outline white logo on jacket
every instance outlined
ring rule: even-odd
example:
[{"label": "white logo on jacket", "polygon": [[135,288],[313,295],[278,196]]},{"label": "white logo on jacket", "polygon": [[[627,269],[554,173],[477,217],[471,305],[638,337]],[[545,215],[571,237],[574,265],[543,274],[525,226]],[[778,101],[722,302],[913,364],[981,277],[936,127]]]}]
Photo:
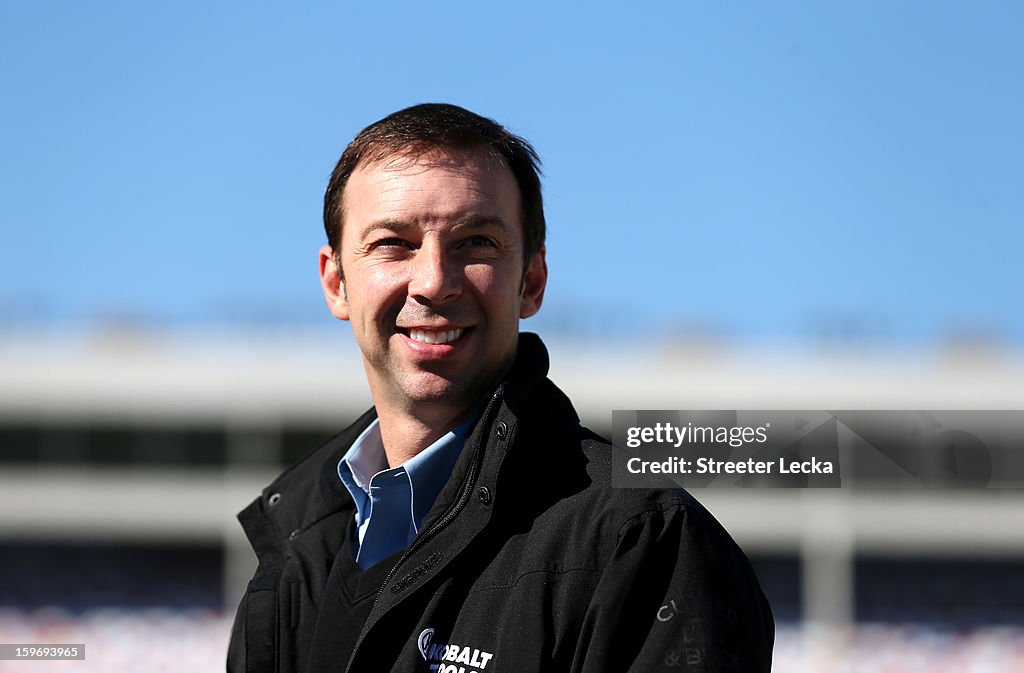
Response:
[{"label": "white logo on jacket", "polygon": [[493,658],[493,654],[473,647],[454,644],[434,642],[434,628],[427,628],[420,633],[417,640],[417,646],[425,661],[429,662],[429,672],[434,673],[478,673],[486,668],[489,661]]}]

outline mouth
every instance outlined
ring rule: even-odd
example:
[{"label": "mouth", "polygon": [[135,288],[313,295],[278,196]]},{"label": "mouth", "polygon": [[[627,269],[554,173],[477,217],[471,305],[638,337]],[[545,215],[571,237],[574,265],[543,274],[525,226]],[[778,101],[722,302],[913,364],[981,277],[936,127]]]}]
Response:
[{"label": "mouth", "polygon": [[420,328],[401,328],[400,332],[404,334],[412,340],[423,344],[432,345],[438,345],[451,343],[461,338],[468,328],[441,329],[443,330]]}]

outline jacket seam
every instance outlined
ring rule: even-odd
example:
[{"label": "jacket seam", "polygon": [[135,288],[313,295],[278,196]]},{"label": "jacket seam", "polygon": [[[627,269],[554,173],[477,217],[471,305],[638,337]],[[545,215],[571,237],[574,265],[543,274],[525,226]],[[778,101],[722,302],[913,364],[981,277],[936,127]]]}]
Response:
[{"label": "jacket seam", "polygon": [[664,502],[646,504],[627,517],[620,526],[617,535],[617,539],[620,540],[627,529],[635,525],[638,520],[650,514],[665,513],[670,511],[687,512],[690,508],[690,504],[686,499],[680,498]]},{"label": "jacket seam", "polygon": [[555,575],[564,575],[570,573],[583,571],[584,572],[601,573],[604,571],[600,568],[580,567],[557,570],[552,570],[540,569],[526,572],[519,576],[512,582],[501,584],[496,584],[485,587],[480,587],[469,590],[468,595],[496,590],[514,588],[524,579],[529,576],[538,574]]}]

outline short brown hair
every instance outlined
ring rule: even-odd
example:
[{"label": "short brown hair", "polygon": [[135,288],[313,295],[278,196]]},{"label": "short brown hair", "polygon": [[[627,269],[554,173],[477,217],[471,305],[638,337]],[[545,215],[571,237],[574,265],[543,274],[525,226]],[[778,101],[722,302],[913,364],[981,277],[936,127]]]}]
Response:
[{"label": "short brown hair", "polygon": [[546,228],[541,191],[539,155],[528,141],[510,132],[495,121],[451,104],[430,103],[417,105],[396,112],[370,125],[361,131],[346,148],[332,172],[324,197],[323,221],[328,242],[335,256],[339,258],[343,212],[343,192],[350,176],[360,164],[378,161],[393,155],[418,156],[437,149],[464,150],[483,148],[493,157],[503,161],[515,177],[520,192],[523,221],[524,251],[524,268],[545,243]]}]

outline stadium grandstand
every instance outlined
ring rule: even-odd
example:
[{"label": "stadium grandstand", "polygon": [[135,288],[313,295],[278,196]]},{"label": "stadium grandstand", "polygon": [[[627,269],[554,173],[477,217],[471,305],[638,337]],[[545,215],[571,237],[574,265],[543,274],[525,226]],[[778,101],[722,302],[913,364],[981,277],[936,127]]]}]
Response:
[{"label": "stadium grandstand", "polygon": [[[0,335],[0,641],[7,643],[85,643],[86,661],[0,663],[1,671],[169,671],[222,669],[234,608],[256,563],[234,516],[282,469],[343,428],[370,405],[358,352],[334,331],[267,330],[260,332],[177,333],[173,338],[144,330],[110,330],[69,337],[24,331]],[[872,671],[1024,671],[1024,493],[1015,489],[885,489],[862,484],[838,489],[706,489],[696,493],[747,551],[774,608],[778,629],[774,670],[782,672]],[[1024,409],[1024,360],[996,349],[957,345],[925,355],[891,351],[747,352],[698,343],[617,343],[615,347],[554,339],[551,376],[574,400],[585,423],[609,436],[613,409]]]}]

